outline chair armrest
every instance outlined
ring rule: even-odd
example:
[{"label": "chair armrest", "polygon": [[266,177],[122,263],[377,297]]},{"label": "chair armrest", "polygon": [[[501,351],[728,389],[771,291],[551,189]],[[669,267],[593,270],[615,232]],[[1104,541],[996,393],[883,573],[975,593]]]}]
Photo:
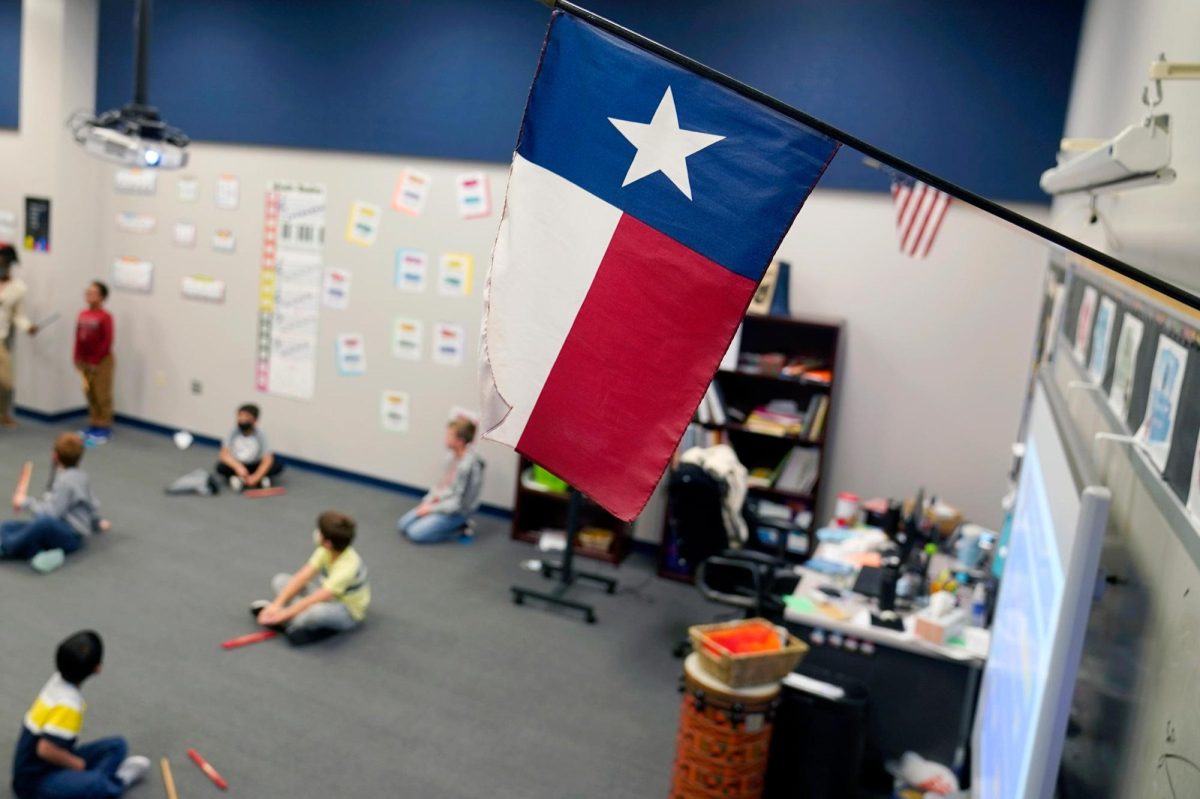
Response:
[{"label": "chair armrest", "polygon": [[[762,591],[763,573],[756,564],[723,556],[713,556],[701,562],[697,568],[696,583],[702,595],[711,600],[736,607],[747,608],[758,608]],[[749,596],[718,591],[710,587],[706,579],[707,572],[710,566],[728,569],[742,570],[748,573],[753,587],[753,594]]]},{"label": "chair armrest", "polygon": [[786,565],[777,557],[770,554],[748,549],[727,549],[720,554],[721,558],[774,569]]}]

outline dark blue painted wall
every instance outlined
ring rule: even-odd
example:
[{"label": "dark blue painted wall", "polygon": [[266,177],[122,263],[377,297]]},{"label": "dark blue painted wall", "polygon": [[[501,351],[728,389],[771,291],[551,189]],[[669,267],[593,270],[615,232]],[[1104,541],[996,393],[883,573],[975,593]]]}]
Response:
[{"label": "dark blue painted wall", "polygon": [[[1084,0],[741,0],[591,0],[591,8],[938,174],[995,199],[1045,202],[1036,178],[1052,161],[1063,126]],[[325,0],[156,0],[151,67],[151,97],[169,121],[201,140],[502,161],[509,159],[549,13],[534,0],[415,0],[332,2]],[[102,110],[130,99],[133,0],[101,0],[98,103]],[[885,190],[886,180],[845,155],[821,186]]]},{"label": "dark blue painted wall", "polygon": [[0,128],[17,128],[19,121],[20,79],[21,0],[0,0]]}]

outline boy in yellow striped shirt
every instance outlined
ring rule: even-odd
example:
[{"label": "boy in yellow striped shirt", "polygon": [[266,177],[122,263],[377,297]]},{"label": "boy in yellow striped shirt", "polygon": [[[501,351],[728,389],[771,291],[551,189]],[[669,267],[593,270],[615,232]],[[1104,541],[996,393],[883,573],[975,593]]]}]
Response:
[{"label": "boy in yellow striped shirt", "polygon": [[56,653],[57,671],[44,686],[25,716],[13,763],[12,788],[18,799],[108,799],[121,796],[128,787],[143,778],[151,762],[143,756],[127,756],[127,743],[120,737],[103,738],[84,745],[78,745],[86,708],[80,689],[83,681],[100,670],[103,654],[103,643],[97,632],[86,630],[74,634],[60,644]]}]

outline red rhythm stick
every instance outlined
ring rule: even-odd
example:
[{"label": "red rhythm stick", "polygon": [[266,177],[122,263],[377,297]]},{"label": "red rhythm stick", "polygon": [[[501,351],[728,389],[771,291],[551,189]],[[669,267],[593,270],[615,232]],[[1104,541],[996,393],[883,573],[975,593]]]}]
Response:
[{"label": "red rhythm stick", "polygon": [[196,764],[215,785],[222,790],[228,790],[228,785],[216,770],[193,748],[188,748],[187,753],[188,757]]},{"label": "red rhythm stick", "polygon": [[223,649],[229,650],[257,643],[268,640],[276,636],[278,632],[271,630],[265,630],[233,638],[223,642],[221,645]]}]

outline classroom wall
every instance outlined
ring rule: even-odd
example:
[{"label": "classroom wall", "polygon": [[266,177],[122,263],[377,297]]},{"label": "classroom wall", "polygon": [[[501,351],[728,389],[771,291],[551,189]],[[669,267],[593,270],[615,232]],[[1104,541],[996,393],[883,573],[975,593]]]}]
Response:
[{"label": "classroom wall", "polygon": [[[1012,201],[1048,202],[1035,183],[1060,134],[1084,0],[981,2],[866,0],[840,4],[814,0],[590,0],[582,5],[984,195]],[[462,159],[508,160],[550,12],[535,0],[458,0],[454,3],[302,0],[156,0],[150,63],[150,97],[169,121],[201,140]],[[132,0],[102,0],[97,96],[101,108],[128,102],[132,69]],[[826,178],[826,186],[885,192],[889,186],[877,176],[835,167]]]},{"label": "classroom wall", "polygon": [[[1102,222],[1090,225],[1087,196],[1068,196],[1055,199],[1051,222],[1068,235],[1200,294],[1200,226],[1196,222],[1200,206],[1200,83],[1193,81],[1168,81],[1163,83],[1163,101],[1155,113],[1170,113],[1172,130],[1172,166],[1179,175],[1174,183],[1103,196],[1098,203]],[[1200,29],[1200,5],[1192,0],[1162,0],[1152,3],[1129,3],[1122,0],[1092,0],[1087,7],[1064,136],[1108,138],[1147,115],[1140,96],[1147,81],[1149,65],[1163,53],[1171,60],[1197,61],[1197,33]],[[1046,167],[1053,165],[1053,152],[1046,152]]]},{"label": "classroom wall", "polygon": [[[507,175],[507,166],[308,151],[197,144],[186,171],[160,173],[154,196],[117,193],[112,180],[118,169],[106,166],[96,203],[101,222],[98,247],[90,264],[95,276],[110,279],[113,259],[127,256],[148,260],[155,266],[152,294],[114,290],[109,303],[116,318],[118,359],[116,390],[118,412],[216,437],[228,434],[237,404],[253,400],[263,407],[262,423],[275,449],[290,455],[416,486],[430,486],[440,475],[444,425],[453,406],[478,410],[477,353],[483,282],[499,217],[464,221],[455,209],[454,178],[461,172],[481,168],[489,175],[498,209]],[[351,271],[350,306],[345,310],[321,309],[315,393],[311,401],[283,398],[255,391],[259,265],[263,239],[264,198],[268,183],[279,179],[322,184],[328,193],[324,265]],[[510,508],[516,479],[513,453],[486,442],[479,449],[489,466],[483,501]],[[410,217],[387,207],[402,168],[417,167],[433,176],[433,189],[422,217]],[[474,273],[469,297],[447,297],[437,293],[438,256],[445,252],[466,252],[474,257]],[[421,294],[400,292],[393,285],[395,251],[402,247],[423,249],[430,255],[429,287]],[[434,366],[429,356],[434,324],[442,321],[464,324],[468,337],[463,366]],[[345,232],[352,204],[361,199],[385,209],[376,244],[366,248],[347,243]],[[398,314],[424,321],[424,354],[419,362],[399,360],[391,352],[391,325]],[[413,400],[409,433],[384,433],[378,412],[383,390],[406,390]],[[346,332],[365,336],[367,369],[363,376],[339,376],[335,361],[335,339]],[[180,283],[186,275],[208,275],[228,284],[222,305],[183,298]],[[214,198],[217,177],[230,174],[239,180],[240,200],[237,210],[217,209]],[[148,234],[119,231],[114,218],[122,211],[154,216],[157,228]],[[187,219],[197,226],[197,241],[191,249],[172,243],[172,224]],[[198,180],[199,196],[196,202],[180,202],[176,186],[182,176]],[[235,252],[215,252],[211,240],[217,229],[233,232]]]},{"label": "classroom wall", "polygon": [[[899,254],[894,231],[895,208],[886,196],[816,191],[779,249],[779,257],[793,264],[790,291],[792,312],[842,316],[846,319],[841,368],[834,407],[833,446],[822,488],[821,507],[830,514],[837,491],[852,491],[862,496],[909,497],[921,487],[963,510],[967,517],[997,530],[1002,518],[1000,507],[1026,391],[1047,252],[1047,245],[964,205],[952,203],[929,258],[914,261]],[[1045,216],[1040,207],[1024,206],[1016,209],[1035,219]],[[843,150],[838,159],[854,156]]]},{"label": "classroom wall", "polygon": [[19,236],[23,229],[24,199],[27,195],[51,199],[51,252],[20,251],[21,264],[16,273],[31,287],[25,310],[36,322],[58,311],[65,317],[33,338],[18,334],[14,345],[16,402],[49,413],[79,406],[79,388],[69,362],[73,330],[71,319],[79,305],[83,287],[78,267],[95,256],[98,218],[94,210],[99,167],[74,144],[63,123],[74,109],[91,108],[95,68],[97,7],[95,0],[43,0],[25,5],[21,29],[20,130],[0,130],[0,210],[17,213]]}]

